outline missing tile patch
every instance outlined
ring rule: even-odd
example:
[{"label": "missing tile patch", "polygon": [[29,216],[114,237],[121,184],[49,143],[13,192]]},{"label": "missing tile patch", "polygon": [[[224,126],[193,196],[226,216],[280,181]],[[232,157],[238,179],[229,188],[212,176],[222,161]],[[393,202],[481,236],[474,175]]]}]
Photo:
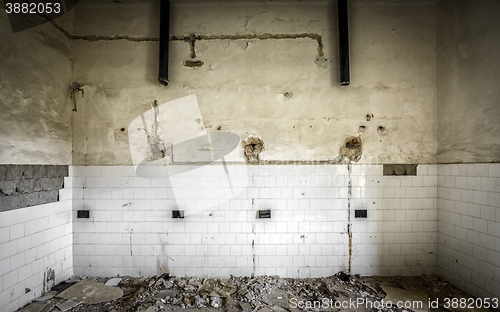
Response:
[{"label": "missing tile patch", "polygon": [[417,168],[418,164],[384,164],[383,167],[383,175],[385,176],[389,176],[393,175],[398,176],[416,176],[417,174]]}]

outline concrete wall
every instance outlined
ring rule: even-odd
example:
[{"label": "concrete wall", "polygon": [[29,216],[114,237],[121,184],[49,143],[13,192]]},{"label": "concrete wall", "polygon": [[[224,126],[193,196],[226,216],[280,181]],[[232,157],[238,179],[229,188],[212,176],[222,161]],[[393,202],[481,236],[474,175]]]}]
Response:
[{"label": "concrete wall", "polygon": [[72,69],[71,60],[71,43],[64,35],[49,23],[44,24],[21,32],[13,33],[5,10],[0,10],[0,34],[2,41],[0,48],[0,112],[0,164],[54,164],[59,165],[71,163],[71,115],[72,105],[70,99],[71,73]]},{"label": "concrete wall", "polygon": [[[339,87],[336,7],[331,2],[230,2],[204,3],[173,1],[170,34],[182,39],[170,41],[170,84],[166,88],[157,83],[159,21],[158,2],[105,3],[94,1],[81,1],[75,10],[74,34],[80,39],[74,41],[74,80],[84,85],[85,97],[77,99],[79,112],[74,115],[74,165],[132,165],[127,130],[133,120],[151,108],[151,102],[156,99],[160,104],[190,95],[197,97],[206,130],[233,132],[243,139],[250,135],[261,135],[267,148],[260,158],[264,160],[332,160],[336,158],[346,136],[362,134],[364,142],[363,163],[435,163],[437,146],[435,35],[434,3],[425,1],[381,2],[353,1],[350,10],[351,63],[352,82],[349,87]],[[183,66],[183,61],[190,59],[189,43],[181,38],[190,35],[212,36],[195,42],[196,59],[205,62],[202,67],[195,69]],[[269,34],[270,38],[255,38],[254,34],[261,35]],[[227,160],[244,161],[237,155]],[[306,34],[303,38],[290,38],[298,34]],[[358,131],[361,125],[366,126],[364,133]],[[367,122],[367,114],[375,116]],[[377,131],[381,125],[386,131]]]},{"label": "concrete wall", "polygon": [[500,142],[497,137],[500,130],[500,90],[497,85],[500,80],[500,63],[498,56],[500,49],[500,43],[497,39],[500,35],[500,22],[497,17],[500,12],[500,4],[495,0],[467,1],[450,1],[442,0],[437,2],[437,67],[438,113],[439,125],[438,138],[439,142],[438,159],[439,163],[463,163],[500,162]]}]

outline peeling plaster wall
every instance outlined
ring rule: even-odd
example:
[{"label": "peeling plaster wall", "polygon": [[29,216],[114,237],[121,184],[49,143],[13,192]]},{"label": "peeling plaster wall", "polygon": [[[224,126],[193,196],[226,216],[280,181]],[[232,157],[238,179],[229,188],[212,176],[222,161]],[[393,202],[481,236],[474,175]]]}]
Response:
[{"label": "peeling plaster wall", "polygon": [[[1,311],[14,311],[30,302],[33,298],[38,297],[52,285],[68,278],[73,274],[72,232],[70,190],[52,190],[63,181],[54,181],[48,177],[47,166],[10,166],[10,164],[23,165],[41,164],[46,165],[67,165],[71,163],[71,106],[69,89],[71,82],[71,42],[51,24],[47,23],[21,32],[13,33],[5,10],[1,8],[0,16],[0,90],[0,164],[8,164],[1,167],[2,185],[0,192],[0,293]],[[55,21],[71,31],[72,19],[70,13]],[[8,197],[5,187],[7,183],[14,183]],[[59,198],[59,202],[41,204]]]},{"label": "peeling plaster wall", "polygon": [[[69,87],[71,83],[71,42],[59,31],[49,23],[13,34],[5,10],[0,10],[0,35],[2,39],[0,50],[0,163],[7,164],[43,164],[66,165],[71,163],[71,106],[69,98]],[[63,16],[57,22],[67,26],[71,30],[71,16]]]},{"label": "peeling plaster wall", "polygon": [[[183,61],[190,59],[189,43],[182,40],[171,40],[170,49],[169,86],[165,88],[157,82],[158,60],[159,2],[105,3],[90,0],[80,2],[75,10],[73,30],[74,62],[73,80],[84,85],[85,97],[77,99],[78,112],[74,116],[74,165],[130,165],[132,161],[129,149],[127,132],[121,130],[142,113],[150,109],[150,102],[156,99],[160,103],[196,94],[207,131],[225,131],[235,133],[243,140],[249,135],[260,135],[266,144],[266,151],[260,155],[261,160],[279,161],[302,160],[334,160],[346,136],[357,135],[359,126],[364,124],[364,154],[359,163],[435,163],[437,146],[435,36],[435,9],[433,1],[374,2],[354,0],[350,6],[352,82],[349,87],[339,87],[336,7],[330,2],[217,2],[205,3],[172,1],[170,35],[180,37],[192,34],[218,38],[197,40],[195,44],[196,59],[205,62],[202,67],[194,69],[183,66]],[[323,46],[319,46],[318,40],[307,37],[292,39],[251,39],[256,34],[288,35],[311,34],[321,37]],[[388,129],[383,137],[377,132],[378,125]],[[228,160],[244,162],[242,155]],[[366,120],[366,114],[374,114],[370,122]],[[112,36],[129,36],[117,41]]]},{"label": "peeling plaster wall", "polygon": [[498,136],[500,129],[500,89],[498,85],[500,78],[500,62],[498,58],[500,50],[500,21],[498,17],[500,13],[500,3],[494,0],[468,1],[450,1],[442,0],[437,3],[437,39],[438,109],[439,125],[438,138],[439,142],[438,159],[439,163],[457,163],[500,162],[500,143]]}]

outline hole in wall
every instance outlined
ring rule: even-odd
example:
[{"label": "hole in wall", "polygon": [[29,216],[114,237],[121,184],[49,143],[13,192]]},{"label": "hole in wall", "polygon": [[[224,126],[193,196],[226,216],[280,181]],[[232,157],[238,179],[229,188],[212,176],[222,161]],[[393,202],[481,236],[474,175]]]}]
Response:
[{"label": "hole in wall", "polygon": [[254,136],[250,135],[246,140],[242,141],[242,144],[244,156],[246,163],[253,164],[258,164],[260,160],[260,153],[265,150],[264,141],[258,136]]},{"label": "hole in wall", "polygon": [[383,126],[378,126],[377,131],[377,133],[381,136],[385,136],[387,133],[387,131],[385,127]]}]

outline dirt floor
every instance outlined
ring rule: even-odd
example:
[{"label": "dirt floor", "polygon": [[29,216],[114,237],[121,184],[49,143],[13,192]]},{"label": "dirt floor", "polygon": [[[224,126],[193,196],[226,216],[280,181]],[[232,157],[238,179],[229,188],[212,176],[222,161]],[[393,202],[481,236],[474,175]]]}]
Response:
[{"label": "dirt floor", "polygon": [[[18,311],[29,312],[67,311],[76,312],[111,312],[206,311],[251,312],[340,311],[500,311],[496,309],[478,309],[481,303],[485,306],[487,302],[481,302],[436,276],[406,277],[369,277],[349,276],[341,272],[331,277],[303,279],[281,278],[273,276],[243,277],[232,277],[228,279],[207,279],[192,277],[175,277],[167,274],[146,278],[121,277],[113,279],[76,277],[54,286],[52,291]],[[110,283],[117,286],[105,286],[106,282]]]}]

